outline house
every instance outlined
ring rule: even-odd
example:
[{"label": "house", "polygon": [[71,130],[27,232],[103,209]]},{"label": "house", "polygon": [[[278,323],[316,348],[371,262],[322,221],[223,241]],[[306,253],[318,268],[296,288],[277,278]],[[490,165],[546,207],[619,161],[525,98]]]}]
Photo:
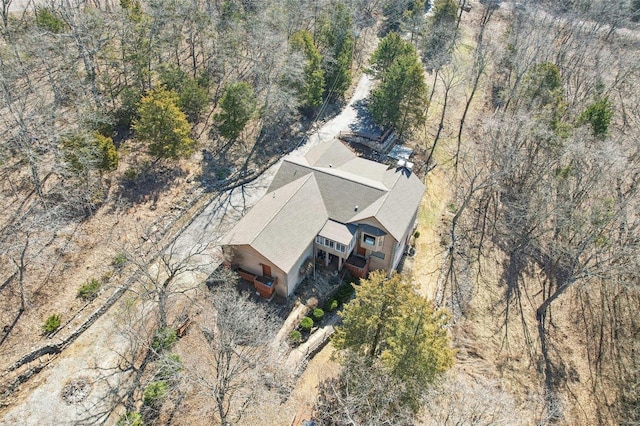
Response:
[{"label": "house", "polygon": [[398,265],[415,227],[417,211],[426,187],[411,171],[410,163],[401,162],[395,167],[360,158],[340,141],[336,139],[315,146],[304,156],[292,154],[284,159],[266,194],[235,226],[221,241],[223,250],[243,278],[253,282],[257,290],[266,298],[274,292],[283,296],[291,295],[315,260],[333,265],[339,270],[346,267],[356,276],[365,277],[370,270],[384,269],[390,274]]}]

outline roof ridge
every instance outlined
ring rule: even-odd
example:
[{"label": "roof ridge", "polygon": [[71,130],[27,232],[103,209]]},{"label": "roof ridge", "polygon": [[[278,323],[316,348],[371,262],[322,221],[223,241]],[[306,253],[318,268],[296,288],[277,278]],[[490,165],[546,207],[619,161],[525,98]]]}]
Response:
[{"label": "roof ridge", "polygon": [[386,192],[385,193],[385,194],[379,198],[379,200],[382,199],[379,204],[373,215],[373,217],[376,217],[380,210],[381,210],[390,194],[390,190]]},{"label": "roof ridge", "polygon": [[400,178],[402,174],[403,173],[397,173],[397,171],[393,173],[395,178],[391,186],[382,198],[386,199],[382,200],[375,212],[374,216],[378,214],[387,201],[387,199],[391,193],[391,192],[397,183]]},{"label": "roof ridge", "polygon": [[[288,203],[301,189],[305,184],[313,175],[311,174],[307,174],[291,182],[291,183],[295,182],[299,180],[304,180],[298,187],[285,201],[279,208],[277,208],[270,218],[265,223],[255,234],[253,238],[250,240],[249,245],[251,245],[265,229],[275,218]],[[275,190],[270,193],[265,194],[263,197],[275,192],[282,187]]]},{"label": "roof ridge", "polygon": [[[381,181],[375,181],[380,185],[374,185],[362,182],[358,180],[350,179],[342,174],[348,174],[356,176],[373,181],[375,180],[357,174],[352,172],[345,171],[338,168],[333,169],[330,167],[322,167],[310,165],[302,164],[286,159],[283,161],[286,161],[297,166],[305,168],[312,172],[316,172],[342,179],[364,186],[387,193],[391,192],[391,188],[389,188]],[[332,173],[328,172],[328,168],[334,170],[341,172],[342,173]]]}]

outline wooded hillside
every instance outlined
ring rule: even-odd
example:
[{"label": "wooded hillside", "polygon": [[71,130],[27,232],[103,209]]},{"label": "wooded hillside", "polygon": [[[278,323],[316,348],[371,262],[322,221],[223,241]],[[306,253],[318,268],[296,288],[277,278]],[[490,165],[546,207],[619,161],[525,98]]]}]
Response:
[{"label": "wooded hillside", "polygon": [[[205,370],[195,370],[179,385],[190,389],[178,398],[161,384],[142,395],[141,354],[182,381],[188,374],[168,349],[177,339],[173,325],[186,323],[164,303],[183,292],[168,285],[179,272],[191,268],[172,257],[171,236],[203,201],[254,179],[342,107],[358,75],[366,72],[377,81],[366,106],[378,125],[394,129],[405,145],[413,148],[417,172],[426,174],[425,181],[443,194],[442,211],[421,212],[419,230],[438,236],[436,248],[417,241],[414,262],[438,262],[437,271],[413,270],[412,284],[401,280],[407,302],[386,342],[358,348],[369,360],[347,356],[338,377],[322,383],[315,416],[326,424],[343,424],[372,408],[360,402],[370,397],[380,416],[371,424],[467,424],[635,424],[640,422],[639,225],[640,189],[640,2],[634,0],[495,1],[491,0],[152,0],[51,0],[27,3],[23,9],[5,0],[0,3],[0,205],[0,366],[6,377],[0,384],[0,409],[8,409],[22,397],[20,386],[42,370],[23,357],[35,348],[46,348],[33,359],[63,351],[52,343],[80,323],[88,309],[112,303],[107,289],[120,297],[132,282],[144,283],[144,303],[153,306],[153,327],[143,330],[139,318],[129,318],[129,337],[140,331],[130,357],[138,381],[113,405],[135,414],[127,423],[136,424],[136,404],[149,406],[144,420],[180,424],[174,413],[197,419],[196,411],[183,401],[196,381],[218,405],[207,420],[230,424],[235,400],[225,399]],[[453,344],[454,367],[449,349],[423,353],[440,360],[435,372],[419,384],[392,345],[411,340],[411,312],[424,312],[439,328],[432,334],[421,321],[415,327],[423,342],[445,342],[440,329],[446,329]],[[222,352],[251,348],[232,339],[227,348],[216,346],[213,328],[200,327],[209,359],[220,363]],[[365,373],[386,363],[402,369],[399,376]],[[240,301],[220,297],[208,304],[221,311]],[[247,357],[259,357],[271,334],[265,333]],[[158,259],[165,263],[167,279],[148,267]],[[423,282],[433,282],[434,294],[413,294]],[[215,316],[216,327],[229,327],[229,336],[241,330]],[[362,396],[354,398],[344,391],[354,384]],[[238,384],[255,390],[257,376]],[[173,410],[170,416],[162,403],[167,393]],[[188,251],[194,257],[213,240]],[[385,343],[395,362],[383,357]],[[387,389],[390,398],[376,400]],[[255,317],[237,320],[250,325]]]}]

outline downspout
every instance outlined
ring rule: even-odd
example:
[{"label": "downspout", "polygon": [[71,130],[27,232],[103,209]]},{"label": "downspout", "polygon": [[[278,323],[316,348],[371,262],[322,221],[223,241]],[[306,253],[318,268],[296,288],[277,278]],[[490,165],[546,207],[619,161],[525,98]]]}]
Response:
[{"label": "downspout", "polygon": [[394,244],[394,249],[393,247],[390,265],[391,266],[388,271],[387,277],[391,279],[392,272],[396,270],[397,265],[394,265],[395,261],[395,258],[399,243],[396,241]]}]

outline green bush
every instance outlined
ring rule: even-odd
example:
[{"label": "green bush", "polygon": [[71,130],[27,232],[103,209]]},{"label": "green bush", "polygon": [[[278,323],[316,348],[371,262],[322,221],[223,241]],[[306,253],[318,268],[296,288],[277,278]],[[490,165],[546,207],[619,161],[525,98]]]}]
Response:
[{"label": "green bush", "polygon": [[175,354],[169,354],[166,358],[162,360],[162,364],[160,366],[156,377],[163,380],[168,380],[174,377],[182,370],[183,366],[182,360],[179,355]]},{"label": "green bush", "polygon": [[162,352],[170,349],[173,344],[177,341],[177,337],[176,330],[169,327],[157,330],[154,336],[152,344],[152,349],[157,352]]},{"label": "green bush", "polygon": [[61,323],[61,316],[58,314],[51,314],[53,315],[49,316],[42,327],[43,333],[47,335],[52,333],[58,329],[60,327]]},{"label": "green bush", "polygon": [[414,239],[418,239],[420,236],[421,235],[419,231],[416,230],[413,235],[414,237]]},{"label": "green bush", "polygon": [[141,94],[139,90],[131,87],[125,87],[120,93],[119,97],[120,103],[120,107],[114,114],[114,118],[116,123],[116,127],[128,129],[131,127],[133,120],[138,119],[138,110],[137,105],[141,98]]},{"label": "green bush", "polygon": [[117,422],[115,426],[143,426],[143,423],[141,414],[137,412],[127,412],[120,417]]},{"label": "green bush", "polygon": [[134,167],[130,167],[124,171],[123,177],[125,181],[132,182],[136,181],[140,175],[140,173],[138,169]]},{"label": "green bush", "polygon": [[64,21],[57,16],[53,10],[46,8],[42,7],[36,9],[36,24],[39,28],[56,34],[61,33],[65,30],[67,26]]},{"label": "green bush", "polygon": [[125,266],[128,261],[128,258],[126,254],[122,252],[120,252],[113,258],[112,263],[111,263],[113,267],[117,269],[121,269]]},{"label": "green bush", "polygon": [[325,304],[325,308],[324,310],[328,312],[332,312],[336,310],[337,309],[339,304],[337,300],[335,299],[331,299]]},{"label": "green bush", "polygon": [[143,395],[143,399],[144,405],[149,406],[156,406],[161,404],[166,395],[168,391],[168,386],[166,382],[162,381],[155,381],[145,388]]},{"label": "green bush", "polygon": [[302,340],[302,336],[300,332],[301,331],[295,330],[291,332],[289,336],[289,340],[294,344],[299,344]]},{"label": "green bush", "polygon": [[89,281],[80,287],[77,293],[77,297],[78,297],[86,301],[92,300],[96,298],[99,292],[101,285],[100,281],[94,278]]},{"label": "green bush", "polygon": [[324,311],[322,309],[318,308],[317,308],[313,310],[312,317],[313,315],[314,322],[318,322],[321,321],[324,315]]},{"label": "green bush", "polygon": [[314,323],[313,319],[307,316],[306,316],[301,320],[300,324],[300,328],[305,331],[310,331],[314,324]]},{"label": "green bush", "polygon": [[342,285],[341,285],[337,292],[336,291],[335,297],[339,304],[343,304],[350,299],[355,290],[354,289],[353,285],[350,283],[346,283]]}]

